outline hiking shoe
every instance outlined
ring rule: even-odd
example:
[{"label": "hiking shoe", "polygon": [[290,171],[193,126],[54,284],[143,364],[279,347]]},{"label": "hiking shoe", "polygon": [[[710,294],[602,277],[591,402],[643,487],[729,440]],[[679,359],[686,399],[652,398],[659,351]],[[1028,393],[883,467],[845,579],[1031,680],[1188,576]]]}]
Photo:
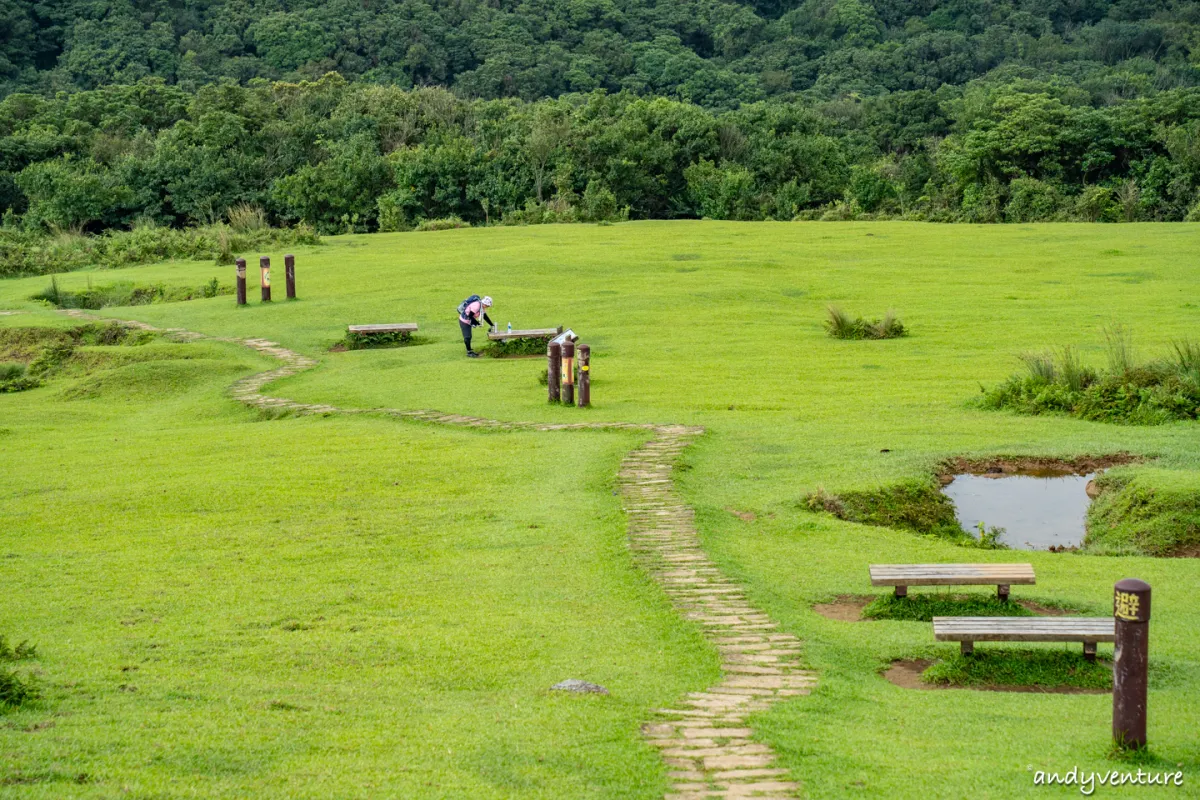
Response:
[{"label": "hiking shoe", "polygon": [[474,351],[467,351],[467,356],[473,358],[477,358],[481,356],[476,352]]}]

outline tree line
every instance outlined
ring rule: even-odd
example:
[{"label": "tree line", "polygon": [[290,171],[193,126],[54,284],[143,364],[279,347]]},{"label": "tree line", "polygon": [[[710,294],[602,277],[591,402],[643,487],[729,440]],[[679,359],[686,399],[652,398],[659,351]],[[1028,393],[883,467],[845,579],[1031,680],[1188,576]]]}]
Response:
[{"label": "tree line", "polygon": [[212,83],[190,91],[155,78],[47,97],[17,92],[0,102],[0,227],[12,231],[97,231],[150,224],[176,227],[218,223],[237,205],[262,208],[273,223],[306,223],[322,233],[408,229],[428,220],[455,218],[474,224],[648,218],[768,219],[893,217],[939,221],[1178,220],[1200,216],[1200,89],[1181,87],[1102,106],[1070,81],[992,75],[957,90],[947,87],[818,102],[757,102],[721,112],[678,100],[596,91],[528,103],[515,99],[467,100],[447,90],[353,83],[331,73],[313,82]]}]

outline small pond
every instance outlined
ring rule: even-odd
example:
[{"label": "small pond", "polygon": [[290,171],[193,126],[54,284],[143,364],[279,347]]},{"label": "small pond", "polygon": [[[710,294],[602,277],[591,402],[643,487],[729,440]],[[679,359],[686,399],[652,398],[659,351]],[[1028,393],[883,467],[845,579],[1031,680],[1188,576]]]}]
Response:
[{"label": "small pond", "polygon": [[1085,475],[1040,473],[1036,474],[958,474],[942,490],[954,503],[959,524],[974,535],[981,520],[987,528],[998,527],[1006,530],[999,540],[1012,549],[1045,550],[1052,546],[1075,547],[1080,545],[1084,537],[1086,512],[1091,501],[1086,490],[1088,482],[1094,478],[1094,473]]}]

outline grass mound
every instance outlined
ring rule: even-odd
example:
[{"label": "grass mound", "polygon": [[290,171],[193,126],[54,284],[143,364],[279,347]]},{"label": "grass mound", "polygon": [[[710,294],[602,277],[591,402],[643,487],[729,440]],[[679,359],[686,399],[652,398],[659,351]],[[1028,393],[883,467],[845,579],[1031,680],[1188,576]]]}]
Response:
[{"label": "grass mound", "polygon": [[1135,471],[1113,471],[1096,479],[1101,492],[1089,509],[1087,531],[1083,546],[1087,552],[1106,555],[1200,556],[1200,481],[1194,473],[1155,469],[1144,469]]},{"label": "grass mound", "polygon": [[1058,413],[1093,421],[1138,425],[1153,425],[1200,418],[1200,345],[1189,341],[1175,342],[1169,355],[1152,361],[1142,362],[1136,358],[1127,331],[1118,325],[1106,329],[1108,368],[1100,370],[1084,365],[1074,347],[1066,346],[1055,352],[1029,353],[1020,356],[1026,370],[982,394],[981,407],[996,410],[1005,409],[1031,415]]},{"label": "grass mound", "polygon": [[130,329],[115,323],[96,323],[69,328],[27,327],[0,329],[0,394],[21,391],[38,387],[49,377],[58,372],[75,357],[80,346],[134,346],[144,344],[155,338],[152,333]]},{"label": "grass mound", "polygon": [[63,392],[63,398],[75,400],[103,398],[107,400],[142,401],[158,399],[182,393],[212,376],[223,374],[231,379],[242,370],[239,365],[212,359],[197,358],[184,360],[148,360],[114,366],[86,376]]},{"label": "grass mound", "polygon": [[825,324],[828,335],[834,338],[849,340],[862,340],[866,339],[877,340],[904,337],[909,333],[903,324],[890,309],[882,320],[869,320],[860,317],[854,318],[836,306],[829,306],[827,310],[828,317]]},{"label": "grass mound", "polygon": [[1110,690],[1112,686],[1112,663],[1101,659],[1090,663],[1081,653],[1049,650],[1019,650],[989,649],[978,650],[970,656],[955,655],[929,667],[922,675],[922,680],[927,683],[948,686],[977,687],[1034,687],[1048,690],[1059,689]]},{"label": "grass mound", "polygon": [[902,529],[947,539],[961,545],[989,549],[1001,549],[993,534],[977,539],[963,530],[956,519],[953,504],[933,481],[909,481],[878,489],[832,494],[822,488],[806,496],[802,505],[810,511],[825,511],[840,519],[863,524]]},{"label": "grass mound", "polygon": [[921,594],[898,598],[890,593],[876,598],[863,609],[862,616],[869,619],[930,622],[935,616],[1035,616],[1034,612],[1013,601],[1002,601],[997,596],[952,594]]},{"label": "grass mound", "polygon": [[48,303],[58,308],[96,310],[110,307],[148,305],[153,303],[178,302],[234,294],[234,286],[220,284],[216,277],[200,287],[168,287],[163,284],[139,285],[129,282],[120,282],[109,285],[93,286],[89,278],[87,289],[76,291],[60,289],[56,278],[52,277],[50,286],[30,298]]}]

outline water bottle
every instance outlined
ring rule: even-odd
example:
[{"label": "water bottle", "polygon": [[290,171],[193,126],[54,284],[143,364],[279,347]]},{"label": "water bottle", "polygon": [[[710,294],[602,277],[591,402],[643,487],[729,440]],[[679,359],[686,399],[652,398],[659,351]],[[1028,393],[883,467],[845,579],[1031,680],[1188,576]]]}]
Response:
[{"label": "water bottle", "polygon": [[512,325],[510,321],[507,325],[507,331],[510,335],[512,331]]}]

